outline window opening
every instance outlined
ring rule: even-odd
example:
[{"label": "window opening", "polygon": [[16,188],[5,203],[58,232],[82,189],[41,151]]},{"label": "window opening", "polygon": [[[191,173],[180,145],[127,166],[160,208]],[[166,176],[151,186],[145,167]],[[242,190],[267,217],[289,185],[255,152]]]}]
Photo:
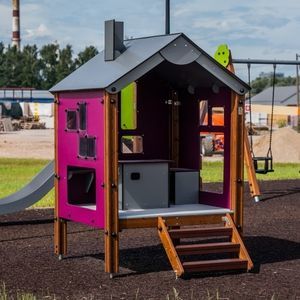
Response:
[{"label": "window opening", "polygon": [[223,194],[224,170],[224,134],[222,133],[209,132],[201,136],[201,143],[200,141],[201,149],[201,154],[202,160],[200,173],[202,185],[201,186],[201,190],[204,191],[211,192],[219,194]]},{"label": "window opening", "polygon": [[96,139],[95,137],[85,136],[79,138],[79,157],[86,158],[91,158],[95,159],[96,157]]},{"label": "window opening", "polygon": [[67,110],[66,113],[66,130],[72,131],[76,131],[77,129],[77,114],[75,110]]},{"label": "window opening", "polygon": [[77,104],[79,105],[79,129],[83,131],[86,130],[87,126],[87,114],[86,103],[81,103]]},{"label": "window opening", "polygon": [[123,154],[134,154],[143,153],[143,137],[141,136],[122,136],[121,141],[121,149]]},{"label": "window opening", "polygon": [[224,107],[213,107],[212,110],[212,125],[215,126],[224,126]]},{"label": "window opening", "polygon": [[68,166],[67,169],[67,175],[68,173],[67,181],[68,203],[74,205],[96,205],[96,177],[95,170],[90,168],[84,168],[80,167]]},{"label": "window opening", "polygon": [[208,100],[200,100],[199,105],[199,125],[202,126],[207,126],[208,124]]}]

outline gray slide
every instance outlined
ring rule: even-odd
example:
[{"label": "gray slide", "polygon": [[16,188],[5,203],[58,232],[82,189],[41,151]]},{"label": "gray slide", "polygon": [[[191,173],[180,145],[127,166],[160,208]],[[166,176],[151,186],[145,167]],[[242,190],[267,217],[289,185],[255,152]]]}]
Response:
[{"label": "gray slide", "polygon": [[8,196],[4,198],[0,199],[0,215],[12,213],[20,211],[25,209],[29,207],[38,201],[50,191],[54,186],[54,161],[52,161],[39,173],[25,186],[20,190],[15,193]]}]

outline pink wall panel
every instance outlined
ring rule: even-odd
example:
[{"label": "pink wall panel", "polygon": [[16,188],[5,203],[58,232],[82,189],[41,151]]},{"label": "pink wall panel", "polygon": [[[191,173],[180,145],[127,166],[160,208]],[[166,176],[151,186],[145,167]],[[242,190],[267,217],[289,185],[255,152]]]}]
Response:
[{"label": "pink wall panel", "polygon": [[[59,98],[58,121],[58,161],[59,171],[58,175],[60,176],[58,188],[59,188],[59,217],[69,220],[79,222],[98,228],[104,228],[104,190],[103,186],[104,178],[104,116],[103,91],[88,91],[84,92],[60,93]],[[67,182],[67,166],[83,167],[95,169],[96,179],[96,209],[84,208],[78,205],[72,205],[68,203]],[[86,102],[87,116],[87,127],[85,131],[66,131],[66,110],[76,110],[78,107],[78,103]],[[79,151],[79,136],[86,135],[96,137],[96,159],[86,159],[78,157]]]}]

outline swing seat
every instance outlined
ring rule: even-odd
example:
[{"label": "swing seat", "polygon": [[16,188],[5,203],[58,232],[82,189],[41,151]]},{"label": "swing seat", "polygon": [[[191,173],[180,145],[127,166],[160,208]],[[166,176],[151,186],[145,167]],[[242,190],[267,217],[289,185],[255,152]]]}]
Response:
[{"label": "swing seat", "polygon": [[[253,157],[253,162],[255,170],[256,173],[261,174],[266,174],[270,172],[274,172],[273,167],[273,158],[271,157]],[[263,168],[259,168],[259,162],[263,162]]]}]

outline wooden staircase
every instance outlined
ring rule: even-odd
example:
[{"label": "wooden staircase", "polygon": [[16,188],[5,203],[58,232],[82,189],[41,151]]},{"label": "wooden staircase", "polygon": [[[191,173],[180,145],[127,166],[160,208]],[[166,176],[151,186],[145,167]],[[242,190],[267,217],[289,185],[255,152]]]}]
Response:
[{"label": "wooden staircase", "polygon": [[[190,273],[212,271],[218,271],[241,270],[248,271],[253,268],[253,264],[239,233],[234,223],[230,214],[226,214],[223,218],[224,222],[223,226],[215,227],[187,227],[183,228],[169,227],[165,220],[159,216],[158,221],[158,233],[175,274],[176,278],[181,276],[186,273]],[[202,239],[202,241],[194,241],[191,243],[184,243],[180,244],[181,239]],[[218,256],[218,258],[209,259],[205,259],[205,255],[211,255]],[[219,258],[221,254],[224,256],[230,256],[230,258]],[[226,239],[226,241],[214,241],[221,238]],[[193,260],[195,256],[198,260]],[[201,259],[197,258],[202,255]],[[215,240],[207,240],[213,238]]]}]

